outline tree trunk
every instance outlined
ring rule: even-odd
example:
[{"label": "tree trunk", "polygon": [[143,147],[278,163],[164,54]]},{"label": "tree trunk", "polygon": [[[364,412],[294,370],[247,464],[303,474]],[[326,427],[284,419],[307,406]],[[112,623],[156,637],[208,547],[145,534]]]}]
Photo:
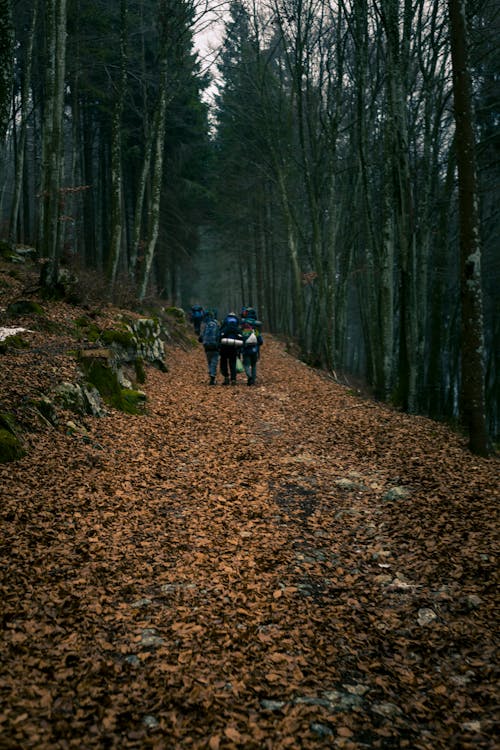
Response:
[{"label": "tree trunk", "polygon": [[42,257],[46,260],[42,275],[42,285],[50,291],[56,291],[58,279],[60,251],[60,215],[61,187],[63,160],[63,116],[65,85],[66,28],[66,0],[46,0],[47,67],[46,82],[46,116],[44,120],[43,150],[42,205],[40,248]]},{"label": "tree trunk", "polygon": [[31,76],[35,30],[37,21],[38,1],[34,0],[31,23],[27,46],[25,56],[24,76],[22,81],[21,92],[20,135],[19,134],[18,153],[14,184],[14,192],[9,225],[9,241],[13,243],[17,238],[17,230],[22,189],[23,185],[25,155],[29,99],[29,95],[31,84]]},{"label": "tree trunk", "polygon": [[110,256],[108,270],[108,278],[110,289],[113,290],[116,282],[123,240],[123,176],[122,153],[122,117],[124,106],[126,83],[126,45],[127,23],[127,0],[121,0],[120,11],[120,73],[112,119],[111,152],[111,237]]},{"label": "tree trunk", "polygon": [[473,122],[474,118],[469,65],[468,34],[466,23],[466,0],[448,0],[453,78],[454,110],[455,115],[459,201],[461,292],[461,411],[463,421],[469,433],[469,446],[472,452],[481,455],[488,455],[490,451],[486,425],[484,374],[484,339],[482,309],[481,258],[479,203]]},{"label": "tree trunk", "polygon": [[0,140],[4,138],[9,122],[12,100],[11,96],[13,80],[14,46],[14,31],[12,21],[12,11],[11,0],[0,0]]},{"label": "tree trunk", "polygon": [[167,91],[166,76],[163,74],[159,94],[159,100],[155,125],[154,150],[154,168],[153,173],[151,202],[148,213],[148,235],[146,244],[139,289],[139,298],[142,302],[145,297],[149,280],[159,232],[161,189],[163,173],[165,127],[167,103]]}]

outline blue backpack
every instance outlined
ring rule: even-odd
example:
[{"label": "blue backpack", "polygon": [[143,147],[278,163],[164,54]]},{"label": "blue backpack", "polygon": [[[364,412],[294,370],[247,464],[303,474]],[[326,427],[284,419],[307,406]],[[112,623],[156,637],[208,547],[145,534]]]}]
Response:
[{"label": "blue backpack", "polygon": [[214,351],[218,349],[219,345],[219,326],[216,320],[211,319],[206,322],[205,327],[203,331],[202,338],[202,342],[205,349]]}]

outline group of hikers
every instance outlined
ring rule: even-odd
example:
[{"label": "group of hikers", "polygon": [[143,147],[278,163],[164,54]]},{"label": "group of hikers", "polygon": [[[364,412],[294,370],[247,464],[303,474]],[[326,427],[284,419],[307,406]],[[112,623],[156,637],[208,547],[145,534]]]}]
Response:
[{"label": "group of hikers", "polygon": [[257,363],[260,357],[260,347],[264,344],[261,332],[262,324],[257,318],[257,313],[253,307],[242,307],[239,317],[235,312],[229,312],[221,323],[217,319],[217,310],[205,310],[199,305],[192,305],[190,314],[190,318],[199,342],[203,344],[208,367],[209,379],[209,385],[216,385],[217,368],[220,362],[220,370],[223,377],[223,385],[236,385],[238,371],[246,374],[248,386],[255,385],[257,372]]}]

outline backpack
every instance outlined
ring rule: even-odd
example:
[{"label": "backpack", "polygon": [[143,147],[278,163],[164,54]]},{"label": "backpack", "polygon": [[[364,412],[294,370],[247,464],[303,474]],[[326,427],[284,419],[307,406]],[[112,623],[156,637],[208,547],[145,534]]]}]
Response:
[{"label": "backpack", "polygon": [[239,321],[237,316],[229,314],[224,320],[221,333],[222,333],[220,344],[224,346],[238,347],[242,346],[243,342],[239,327]]},{"label": "backpack", "polygon": [[203,308],[199,305],[193,305],[191,309],[191,315],[192,319],[197,320],[202,318],[203,314]]},{"label": "backpack", "polygon": [[257,354],[259,351],[259,336],[258,332],[250,328],[243,331],[243,339],[244,353],[251,354]]},{"label": "backpack", "polygon": [[206,322],[204,330],[202,336],[202,342],[205,349],[214,351],[218,349],[219,343],[219,326],[216,320],[211,319]]},{"label": "backpack", "polygon": [[235,333],[239,332],[239,321],[236,315],[228,314],[223,322],[224,331],[229,333],[230,332],[235,332]]},{"label": "backpack", "polygon": [[249,346],[256,345],[258,342],[256,333],[252,330],[251,329],[246,337],[243,333],[244,343],[245,346]]}]

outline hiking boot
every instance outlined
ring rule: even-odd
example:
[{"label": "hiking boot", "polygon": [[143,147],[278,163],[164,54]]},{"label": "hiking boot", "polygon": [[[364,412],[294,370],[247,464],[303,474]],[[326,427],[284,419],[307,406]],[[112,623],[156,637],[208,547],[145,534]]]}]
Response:
[{"label": "hiking boot", "polygon": [[215,376],[210,376],[209,386],[210,385],[215,385],[216,383],[216,381]]},{"label": "hiking boot", "polygon": [[229,385],[230,382],[229,377],[224,377],[223,385]]},{"label": "hiking boot", "polygon": [[247,386],[249,386],[253,385],[254,381],[253,381],[252,377],[248,377],[247,382]]}]

